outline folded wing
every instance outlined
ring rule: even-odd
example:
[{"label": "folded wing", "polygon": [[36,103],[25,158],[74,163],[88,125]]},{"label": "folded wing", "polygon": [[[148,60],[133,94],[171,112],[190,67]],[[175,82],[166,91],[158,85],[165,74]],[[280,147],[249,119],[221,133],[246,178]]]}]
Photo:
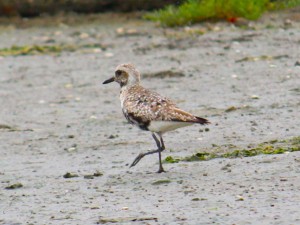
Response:
[{"label": "folded wing", "polygon": [[124,100],[124,104],[126,111],[123,111],[124,115],[131,123],[137,124],[148,124],[152,121],[167,121],[192,123],[207,124],[210,122],[203,118],[195,116],[178,108],[171,100],[161,96],[157,93],[144,88],[140,86],[134,87],[137,90],[129,90],[132,94],[128,98]]}]

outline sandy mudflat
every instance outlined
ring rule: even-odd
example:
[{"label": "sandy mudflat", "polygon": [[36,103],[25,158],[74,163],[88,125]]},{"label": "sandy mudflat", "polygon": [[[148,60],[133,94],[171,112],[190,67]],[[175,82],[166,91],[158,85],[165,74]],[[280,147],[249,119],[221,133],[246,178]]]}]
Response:
[{"label": "sandy mudflat", "polygon": [[[25,22],[24,26],[0,25],[0,49],[14,45],[47,45],[71,44],[75,46],[98,43],[103,47],[81,49],[74,52],[63,52],[59,55],[7,56],[0,59],[0,224],[10,225],[25,224],[90,224],[115,222],[121,224],[300,224],[300,152],[229,159],[223,158],[199,162],[182,162],[164,165],[167,173],[157,174],[158,160],[156,155],[146,157],[134,168],[127,168],[138,153],[154,148],[155,144],[149,132],[143,132],[127,124],[121,112],[118,96],[120,88],[115,84],[105,86],[100,83],[112,75],[117,64],[128,62],[134,62],[144,76],[143,85],[171,98],[182,108],[197,115],[206,117],[212,122],[207,132],[200,126],[187,127],[165,135],[166,150],[162,156],[185,157],[198,152],[224,153],[237,149],[247,149],[272,140],[287,140],[300,135],[299,107],[300,65],[300,14],[296,12],[287,12],[279,15],[270,14],[250,26],[241,28],[227,23],[205,24],[179,29],[162,29],[151,23],[134,19],[119,18],[108,15],[75,24],[61,23],[57,26],[39,26],[40,20],[33,27]],[[18,182],[23,186],[18,188],[5,189]],[[62,177],[68,172],[79,176],[71,178]]]}]

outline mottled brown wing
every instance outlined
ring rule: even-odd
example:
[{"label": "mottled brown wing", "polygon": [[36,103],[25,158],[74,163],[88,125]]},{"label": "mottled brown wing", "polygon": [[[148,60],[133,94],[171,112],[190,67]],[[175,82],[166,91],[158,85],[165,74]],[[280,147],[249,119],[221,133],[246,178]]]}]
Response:
[{"label": "mottled brown wing", "polygon": [[123,113],[134,117],[139,120],[143,120],[143,122],[154,120],[168,120],[167,116],[170,109],[176,107],[174,103],[170,100],[162,96],[157,93],[144,88],[140,86],[134,87],[130,90],[127,91],[131,93],[129,94],[125,100],[123,109],[127,111]]},{"label": "mottled brown wing", "polygon": [[170,112],[171,121],[186,122],[196,123],[205,124],[209,124],[210,122],[206,119],[199,117],[193,115],[189,113],[177,108],[173,108]]},{"label": "mottled brown wing", "polygon": [[[205,124],[210,122],[205,119],[198,117],[194,116],[191,114],[177,108],[176,106],[170,99],[163,97],[157,93],[144,88],[140,86],[135,88],[134,90],[129,90],[132,94],[124,101],[124,108],[127,111],[123,113],[131,117],[131,119],[126,117],[130,122],[139,124],[143,123],[147,124],[151,121],[169,121],[188,122]],[[135,122],[131,120],[135,118]]]}]

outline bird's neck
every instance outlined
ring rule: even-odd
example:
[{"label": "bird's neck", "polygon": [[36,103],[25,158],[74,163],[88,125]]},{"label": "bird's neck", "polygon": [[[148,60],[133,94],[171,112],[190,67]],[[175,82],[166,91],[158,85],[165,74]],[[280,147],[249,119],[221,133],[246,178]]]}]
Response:
[{"label": "bird's neck", "polygon": [[124,91],[126,91],[132,88],[135,88],[140,86],[140,84],[138,83],[130,84],[128,83],[124,85],[121,85],[121,92]]},{"label": "bird's neck", "polygon": [[120,94],[120,96],[121,103],[122,105],[125,100],[128,93],[129,92],[134,92],[140,90],[142,88],[140,84],[136,84],[132,85],[123,85],[125,86],[121,87]]}]

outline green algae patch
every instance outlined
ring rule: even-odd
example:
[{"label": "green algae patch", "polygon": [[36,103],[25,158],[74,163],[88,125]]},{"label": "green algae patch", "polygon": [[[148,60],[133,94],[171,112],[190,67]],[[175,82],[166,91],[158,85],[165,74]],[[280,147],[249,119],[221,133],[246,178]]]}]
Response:
[{"label": "green algae patch", "polygon": [[5,189],[10,190],[21,188],[23,187],[23,184],[19,183],[15,183],[15,184],[10,185],[6,187],[5,188]]},{"label": "green algae patch", "polygon": [[300,135],[299,137],[295,137],[291,139],[291,143],[299,148],[300,148]]},{"label": "green algae patch", "polygon": [[[109,224],[113,223],[115,224],[126,223],[126,224],[134,222],[150,221],[153,220],[155,222],[159,221],[158,220],[158,218],[154,217],[130,217],[112,218],[104,218],[102,216],[96,224]],[[147,224],[149,223],[143,222]]]},{"label": "green algae patch", "polygon": [[171,183],[171,180],[160,180],[153,182],[152,185],[158,185]]},{"label": "green algae patch", "polygon": [[67,179],[72,178],[78,177],[80,176],[74,173],[67,172],[67,173],[63,175],[63,178]]},{"label": "green algae patch", "polygon": [[209,153],[205,152],[201,153],[203,152],[200,152],[195,154],[194,155],[183,158],[183,161],[189,161],[187,162],[196,161],[202,161],[210,159],[210,158],[214,156]]},{"label": "green algae patch", "polygon": [[242,62],[253,61],[251,62],[258,61],[266,61],[277,60],[283,58],[289,58],[289,56],[287,55],[279,55],[275,56],[261,55],[262,56],[252,57],[247,57],[234,61],[237,62]]},{"label": "green algae patch", "polygon": [[171,156],[169,156],[165,158],[164,163],[177,163],[181,160],[178,158],[174,158]]},{"label": "green algae patch", "polygon": [[84,179],[94,179],[95,177],[99,177],[103,176],[103,173],[102,173],[98,171],[92,174],[90,174],[84,175]]},{"label": "green algae patch", "polygon": [[15,56],[36,55],[50,55],[52,54],[57,55],[63,52],[74,52],[79,50],[98,49],[105,49],[102,45],[98,44],[75,45],[71,45],[62,44],[58,45],[32,45],[20,46],[14,45],[9,48],[4,48],[0,49],[0,56]]},{"label": "green algae patch", "polygon": [[300,136],[298,137],[294,137],[290,139],[284,140],[272,140],[258,145],[249,149],[237,149],[237,147],[233,145],[228,144],[220,146],[216,145],[214,147],[220,150],[224,147],[232,146],[231,151],[226,153],[220,154],[205,152],[199,152],[190,156],[183,157],[183,158],[168,156],[164,161],[164,163],[176,163],[182,161],[188,162],[199,161],[205,161],[217,158],[232,158],[251,157],[259,155],[267,155],[282,154],[290,152],[300,151]]},{"label": "green algae patch", "polygon": [[0,124],[0,130],[14,131],[18,131],[19,130],[15,127],[5,124]]}]

